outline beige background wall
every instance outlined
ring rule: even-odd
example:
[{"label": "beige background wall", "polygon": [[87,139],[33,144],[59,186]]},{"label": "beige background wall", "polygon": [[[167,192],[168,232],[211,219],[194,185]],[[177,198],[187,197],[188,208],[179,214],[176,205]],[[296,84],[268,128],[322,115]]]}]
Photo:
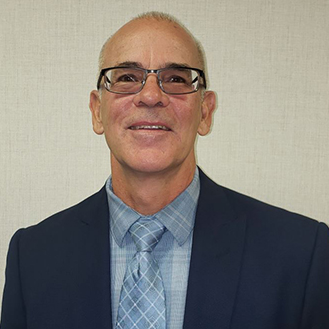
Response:
[{"label": "beige background wall", "polygon": [[103,138],[93,135],[88,107],[89,91],[95,87],[98,53],[104,40],[130,18],[143,11],[160,10],[173,14],[183,21],[202,42],[208,57],[210,88],[218,92],[218,104],[212,133],[207,137],[198,139],[198,161],[202,168],[219,183],[273,204],[329,223],[329,58],[329,0],[194,0],[186,1],[168,0],[164,1],[62,0],[1,0],[0,38],[1,50],[0,97],[1,103],[0,130],[0,293],[3,285],[5,261],[9,239],[18,228],[36,223],[55,212],[77,202],[100,188],[109,174],[109,156]]}]

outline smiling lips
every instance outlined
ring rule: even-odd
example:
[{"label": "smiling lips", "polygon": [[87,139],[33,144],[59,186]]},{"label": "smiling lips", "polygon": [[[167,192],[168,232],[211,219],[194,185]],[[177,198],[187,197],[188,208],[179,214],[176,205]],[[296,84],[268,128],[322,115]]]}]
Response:
[{"label": "smiling lips", "polygon": [[171,130],[167,127],[162,125],[136,125],[134,126],[130,126],[129,129],[134,130],[161,130],[167,131]]}]

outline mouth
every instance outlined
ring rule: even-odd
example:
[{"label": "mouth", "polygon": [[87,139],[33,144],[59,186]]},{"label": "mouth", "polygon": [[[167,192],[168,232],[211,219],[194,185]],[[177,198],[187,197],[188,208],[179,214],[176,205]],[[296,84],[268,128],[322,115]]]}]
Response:
[{"label": "mouth", "polygon": [[134,125],[129,127],[130,130],[156,130],[168,131],[172,130],[163,125]]}]

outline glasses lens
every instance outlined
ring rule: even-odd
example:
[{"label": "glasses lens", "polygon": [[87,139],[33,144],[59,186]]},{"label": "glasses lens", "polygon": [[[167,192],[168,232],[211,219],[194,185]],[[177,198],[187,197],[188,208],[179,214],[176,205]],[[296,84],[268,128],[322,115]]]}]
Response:
[{"label": "glasses lens", "polygon": [[179,94],[190,93],[198,90],[199,84],[199,80],[200,80],[198,72],[192,69],[184,68],[168,68],[160,72],[159,77],[163,89],[166,93],[175,94]]},{"label": "glasses lens", "polygon": [[142,88],[145,74],[144,71],[136,68],[115,68],[107,71],[105,75],[105,85],[106,89],[113,92],[122,93],[135,93],[139,92]]}]

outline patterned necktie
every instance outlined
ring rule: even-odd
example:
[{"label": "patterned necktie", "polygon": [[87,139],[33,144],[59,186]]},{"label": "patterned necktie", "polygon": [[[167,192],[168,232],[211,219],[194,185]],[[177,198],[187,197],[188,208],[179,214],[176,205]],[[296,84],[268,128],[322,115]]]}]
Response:
[{"label": "patterned necktie", "polygon": [[151,253],[161,238],[165,230],[164,226],[156,220],[142,217],[132,225],[129,231],[133,240],[137,247],[137,251],[127,268],[121,291],[117,320],[116,329],[166,329],[166,316],[164,287],[158,264],[151,254]]}]

